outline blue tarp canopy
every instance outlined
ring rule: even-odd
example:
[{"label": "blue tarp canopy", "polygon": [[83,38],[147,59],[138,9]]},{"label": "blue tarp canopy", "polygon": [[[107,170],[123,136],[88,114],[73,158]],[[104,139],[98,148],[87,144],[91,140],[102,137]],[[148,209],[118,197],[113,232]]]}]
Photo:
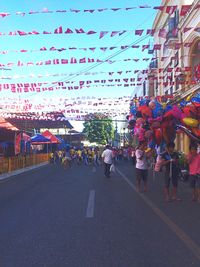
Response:
[{"label": "blue tarp canopy", "polygon": [[34,135],[36,136],[31,137],[31,143],[34,144],[44,144],[51,143],[50,139],[47,138],[42,135],[38,134]]}]

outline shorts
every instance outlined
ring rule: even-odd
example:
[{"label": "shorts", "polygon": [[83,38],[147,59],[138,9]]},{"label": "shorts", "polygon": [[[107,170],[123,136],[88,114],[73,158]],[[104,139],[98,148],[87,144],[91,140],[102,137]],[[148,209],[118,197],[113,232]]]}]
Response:
[{"label": "shorts", "polygon": [[143,180],[143,182],[146,182],[147,180],[148,174],[148,170],[146,169],[140,169],[136,168],[136,179],[139,181]]},{"label": "shorts", "polygon": [[170,182],[172,182],[173,187],[177,187],[178,185],[178,174],[174,175],[173,175],[170,179],[169,174],[165,174],[164,183],[165,181],[165,185],[168,189],[170,185]]},{"label": "shorts", "polygon": [[190,175],[189,179],[191,188],[196,188],[200,189],[200,175]]}]

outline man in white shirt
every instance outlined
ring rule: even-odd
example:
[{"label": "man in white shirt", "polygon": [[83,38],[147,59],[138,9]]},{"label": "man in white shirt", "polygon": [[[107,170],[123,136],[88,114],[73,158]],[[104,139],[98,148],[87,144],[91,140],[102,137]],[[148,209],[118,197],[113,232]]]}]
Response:
[{"label": "man in white shirt", "polygon": [[104,172],[106,177],[109,178],[110,178],[110,168],[112,164],[113,160],[113,153],[110,146],[108,145],[107,145],[105,150],[103,151],[102,155],[102,159],[104,163],[105,170]]}]

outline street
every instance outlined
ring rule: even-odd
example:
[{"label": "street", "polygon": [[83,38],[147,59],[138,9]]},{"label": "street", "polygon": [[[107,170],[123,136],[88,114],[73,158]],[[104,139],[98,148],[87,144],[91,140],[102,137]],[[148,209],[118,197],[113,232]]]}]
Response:
[{"label": "street", "polygon": [[4,180],[0,182],[0,267],[30,267],[34,266],[59,267],[65,266],[76,267],[180,267],[200,267],[200,227],[200,203],[192,203],[189,185],[181,182],[179,187],[181,202],[164,203],[162,192],[162,175],[152,178],[151,174],[149,180],[149,193],[138,193],[135,188],[135,174],[134,166],[129,162],[119,162],[117,166],[117,172],[109,179],[104,177],[102,165],[94,170],[93,166],[74,166],[70,169],[65,170],[60,166],[50,165]]}]

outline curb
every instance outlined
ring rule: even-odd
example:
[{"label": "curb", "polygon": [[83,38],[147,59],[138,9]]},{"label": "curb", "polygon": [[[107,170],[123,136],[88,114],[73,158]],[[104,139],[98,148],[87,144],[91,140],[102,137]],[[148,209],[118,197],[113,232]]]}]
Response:
[{"label": "curb", "polygon": [[10,178],[10,177],[18,175],[32,170],[35,169],[45,166],[49,164],[50,163],[46,162],[44,163],[39,164],[32,166],[31,166],[21,169],[8,173],[7,173],[0,175],[0,181]]}]

